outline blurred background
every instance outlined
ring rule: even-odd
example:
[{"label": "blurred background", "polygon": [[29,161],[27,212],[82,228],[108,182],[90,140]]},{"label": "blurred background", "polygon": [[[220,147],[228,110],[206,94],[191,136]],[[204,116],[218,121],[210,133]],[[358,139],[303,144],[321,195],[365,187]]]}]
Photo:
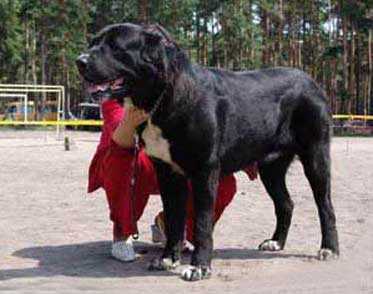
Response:
[{"label": "blurred background", "polygon": [[[299,68],[309,73],[326,91],[330,100],[330,109],[335,114],[355,114],[366,115],[373,114],[372,83],[373,70],[372,51],[373,11],[373,0],[233,0],[227,1],[205,0],[141,0],[137,1],[129,0],[0,0],[0,84],[20,84],[61,85],[65,87],[67,110],[77,109],[81,103],[88,101],[75,65],[75,60],[81,51],[85,50],[88,42],[93,35],[106,25],[117,22],[158,23],[164,26],[175,38],[187,52],[193,62],[208,66],[221,67],[236,70],[254,69],[276,66],[287,66]],[[41,110],[56,108],[48,97],[48,93],[32,95],[41,95],[35,116],[40,116]],[[0,99],[0,104],[9,108],[10,99],[5,102]]]}]

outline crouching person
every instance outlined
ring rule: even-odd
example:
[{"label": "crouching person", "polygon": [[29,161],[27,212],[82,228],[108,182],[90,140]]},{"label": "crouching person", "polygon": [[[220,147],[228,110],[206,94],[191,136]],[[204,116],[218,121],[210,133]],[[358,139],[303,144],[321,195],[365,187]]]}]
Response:
[{"label": "crouching person", "polygon": [[[131,235],[137,234],[137,222],[142,216],[150,194],[159,194],[156,173],[151,160],[145,153],[141,146],[136,157],[135,148],[135,137],[136,127],[148,119],[148,115],[141,110],[132,107],[125,110],[116,99],[108,99],[102,102],[101,107],[103,118],[103,126],[99,144],[94,155],[89,168],[89,175],[88,192],[90,193],[100,188],[105,190],[108,205],[110,213],[110,219],[113,223],[113,240],[111,253],[114,258],[126,262],[133,261],[135,257],[135,252],[132,241]],[[218,221],[225,209],[232,200],[236,192],[236,181],[233,174],[220,179],[215,208],[214,223]],[[154,226],[152,224],[153,242],[165,241],[163,212],[156,214]],[[190,194],[187,212],[186,238],[193,244],[193,217],[192,198]],[[251,179],[256,179],[256,168],[252,167],[246,171]],[[131,187],[131,181],[136,168],[136,181],[134,187]]]}]

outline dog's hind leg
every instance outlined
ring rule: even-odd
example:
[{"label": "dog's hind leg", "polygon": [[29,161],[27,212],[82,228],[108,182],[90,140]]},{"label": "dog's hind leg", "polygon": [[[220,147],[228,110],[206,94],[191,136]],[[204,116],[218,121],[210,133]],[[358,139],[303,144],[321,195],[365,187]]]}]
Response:
[{"label": "dog's hind leg", "polygon": [[336,219],[331,199],[331,184],[330,161],[330,143],[328,139],[324,141],[320,141],[309,146],[305,152],[300,157],[302,163],[304,168],[305,174],[311,186],[315,200],[317,205],[320,222],[322,235],[321,248],[318,255],[319,259],[323,260],[337,257],[339,254],[338,236],[336,226]]},{"label": "dog's hind leg", "polygon": [[286,187],[285,176],[288,168],[294,157],[291,153],[290,155],[282,156],[281,157],[269,162],[264,162],[259,165],[259,173],[266,190],[270,196],[274,203],[276,218],[276,228],[272,238],[264,241],[259,245],[259,250],[274,251],[282,250],[284,248],[292,218],[293,206],[294,206]]},{"label": "dog's hind leg", "polygon": [[168,164],[158,161],[154,161],[157,172],[165,218],[165,225],[167,241],[162,256],[159,258],[154,258],[150,263],[148,267],[149,270],[168,270],[176,268],[180,263],[181,248],[183,244],[186,215],[186,205],[188,194],[187,180],[184,176],[174,172]]}]

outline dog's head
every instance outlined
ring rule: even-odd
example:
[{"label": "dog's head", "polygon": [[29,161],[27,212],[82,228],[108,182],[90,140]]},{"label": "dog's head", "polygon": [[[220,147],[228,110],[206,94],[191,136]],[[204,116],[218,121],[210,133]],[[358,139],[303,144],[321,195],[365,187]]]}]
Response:
[{"label": "dog's head", "polygon": [[80,55],[76,62],[80,73],[89,84],[88,91],[93,95],[104,95],[116,98],[121,98],[128,96],[132,98],[135,105],[144,109],[149,110],[156,99],[163,90],[170,79],[170,74],[172,70],[172,60],[176,56],[179,49],[177,45],[163,28],[158,25],[142,26],[128,23],[109,25],[98,33],[93,39],[89,47],[88,51]]}]

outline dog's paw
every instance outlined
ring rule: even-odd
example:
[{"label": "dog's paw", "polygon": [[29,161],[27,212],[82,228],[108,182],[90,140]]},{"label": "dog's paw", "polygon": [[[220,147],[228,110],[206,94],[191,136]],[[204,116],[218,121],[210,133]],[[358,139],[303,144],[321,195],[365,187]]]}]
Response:
[{"label": "dog's paw", "polygon": [[317,258],[322,261],[326,261],[338,259],[338,254],[334,252],[330,249],[323,248],[318,251],[318,253]]},{"label": "dog's paw", "polygon": [[258,249],[264,251],[279,251],[283,249],[279,241],[271,240],[269,239],[264,241],[259,245]]},{"label": "dog's paw", "polygon": [[193,266],[189,266],[189,267],[183,270],[181,274],[181,278],[186,281],[197,281],[210,278],[211,276],[211,268],[206,266],[197,266],[199,267]]},{"label": "dog's paw", "polygon": [[179,266],[180,265],[180,261],[174,261],[170,258],[156,258],[152,259],[148,266],[148,270],[153,271],[163,271],[172,270]]}]

